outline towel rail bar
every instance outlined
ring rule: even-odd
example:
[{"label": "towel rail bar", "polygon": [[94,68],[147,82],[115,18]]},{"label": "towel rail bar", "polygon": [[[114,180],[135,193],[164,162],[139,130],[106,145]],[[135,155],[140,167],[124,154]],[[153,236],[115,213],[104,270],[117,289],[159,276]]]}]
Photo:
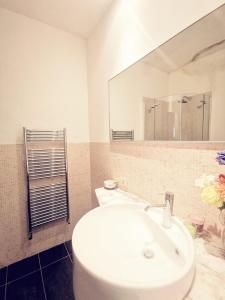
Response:
[{"label": "towel rail bar", "polygon": [[[69,202],[68,179],[67,151],[66,146],[66,129],[60,130],[31,130],[24,127],[24,139],[26,163],[28,210],[28,233],[29,239],[32,239],[33,229],[45,224],[65,218],[69,224]],[[41,142],[40,148],[37,148],[38,142]],[[40,185],[39,181],[43,181],[44,185]],[[48,183],[44,182],[47,178]]]}]

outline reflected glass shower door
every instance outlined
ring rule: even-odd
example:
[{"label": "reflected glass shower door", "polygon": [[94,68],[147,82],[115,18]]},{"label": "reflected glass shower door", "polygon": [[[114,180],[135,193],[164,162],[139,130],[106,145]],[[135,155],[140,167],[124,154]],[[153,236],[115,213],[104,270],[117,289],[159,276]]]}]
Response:
[{"label": "reflected glass shower door", "polygon": [[169,128],[168,123],[169,119],[168,110],[169,106],[169,102],[164,100],[155,100],[155,140],[169,140],[170,131]]},{"label": "reflected glass shower door", "polygon": [[[144,108],[145,106],[144,115],[144,139],[147,140],[180,140],[180,122],[179,118],[180,114],[180,106],[176,103],[170,104],[168,97],[161,99],[156,99],[144,98]],[[179,111],[178,113],[177,108]]]},{"label": "reflected glass shower door", "polygon": [[211,100],[211,93],[209,93],[203,95],[203,99],[201,100],[199,105],[198,105],[197,109],[202,109],[203,113],[202,134],[202,140],[205,141],[209,141],[210,137],[209,135],[210,131],[210,122]]},{"label": "reflected glass shower door", "polygon": [[196,95],[189,97],[183,96],[180,102],[181,108],[181,140],[188,141],[192,141],[209,140],[209,132],[210,110],[210,103],[211,93],[203,94]]},{"label": "reflected glass shower door", "polygon": [[144,110],[145,108],[144,115],[144,139],[147,140],[155,140],[155,100],[153,99],[148,98],[144,98]]}]

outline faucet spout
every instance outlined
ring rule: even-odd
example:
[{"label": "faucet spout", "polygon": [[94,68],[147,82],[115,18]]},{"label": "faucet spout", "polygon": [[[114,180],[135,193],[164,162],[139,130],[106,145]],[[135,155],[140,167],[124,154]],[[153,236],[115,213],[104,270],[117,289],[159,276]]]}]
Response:
[{"label": "faucet spout", "polygon": [[152,205],[151,204],[147,205],[144,209],[146,213],[147,212],[152,208],[161,208],[165,207],[165,204],[156,204]]},{"label": "faucet spout", "polygon": [[165,202],[162,204],[150,205],[152,204],[147,205],[144,210],[146,211],[144,212],[148,212],[150,208],[160,207],[164,208],[163,218],[162,223],[165,228],[170,228],[171,226],[171,218],[173,214],[174,195],[174,194],[170,192],[166,192],[165,195]]}]

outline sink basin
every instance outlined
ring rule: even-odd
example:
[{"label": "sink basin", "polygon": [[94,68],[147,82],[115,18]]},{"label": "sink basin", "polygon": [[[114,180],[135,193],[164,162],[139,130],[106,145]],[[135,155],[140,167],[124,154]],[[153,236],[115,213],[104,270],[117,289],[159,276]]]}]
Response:
[{"label": "sink basin", "polygon": [[75,262],[74,267],[74,289],[77,300],[135,300],[139,299],[144,300],[156,300],[160,299],[175,300],[182,299],[188,291],[191,285],[194,274],[194,247],[192,238],[182,223],[176,217],[172,217],[172,225],[169,229],[165,229],[162,225],[163,209],[159,208],[153,208],[146,212],[144,210],[146,204],[140,203],[121,203],[96,208],[83,216],[74,229],[72,241]]}]

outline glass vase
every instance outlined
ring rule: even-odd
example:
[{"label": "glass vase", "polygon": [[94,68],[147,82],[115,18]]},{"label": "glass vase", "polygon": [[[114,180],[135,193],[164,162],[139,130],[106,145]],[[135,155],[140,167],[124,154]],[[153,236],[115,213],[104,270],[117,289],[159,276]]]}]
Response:
[{"label": "glass vase", "polygon": [[220,210],[219,216],[219,220],[221,224],[225,226],[225,209],[221,209],[223,210]]}]

